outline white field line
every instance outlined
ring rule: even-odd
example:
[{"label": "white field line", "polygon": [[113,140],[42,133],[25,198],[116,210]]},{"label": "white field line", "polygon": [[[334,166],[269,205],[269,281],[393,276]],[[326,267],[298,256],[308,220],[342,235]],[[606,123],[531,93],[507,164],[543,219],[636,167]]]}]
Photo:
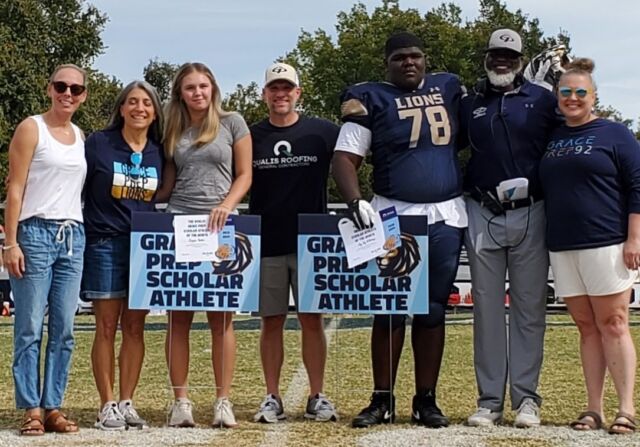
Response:
[{"label": "white field line", "polygon": [[[305,400],[308,383],[308,376],[304,364],[301,363],[296,372],[283,398],[283,403],[284,409],[296,407],[301,400]],[[259,447],[265,447],[282,446],[286,445],[288,437],[288,427],[286,423],[275,423],[266,431],[263,441]],[[333,334],[341,319],[334,317],[325,329],[326,344],[328,352]]]}]

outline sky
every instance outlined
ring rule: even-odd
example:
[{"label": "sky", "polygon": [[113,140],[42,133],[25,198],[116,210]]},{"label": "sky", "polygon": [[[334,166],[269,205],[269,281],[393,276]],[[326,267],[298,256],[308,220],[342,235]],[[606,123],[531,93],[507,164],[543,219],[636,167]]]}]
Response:
[{"label": "sky", "polygon": [[[101,36],[106,47],[105,53],[96,59],[94,66],[105,73],[116,77],[125,83],[142,77],[142,71],[151,58],[178,64],[189,61],[202,61],[212,69],[224,94],[233,91],[237,84],[245,85],[252,81],[262,84],[265,68],[294,47],[302,30],[313,32],[320,28],[335,36],[336,15],[341,11],[348,11],[356,1],[324,0],[317,1],[299,0],[240,0],[232,1],[210,0],[88,0],[110,18]],[[537,18],[546,36],[555,35],[562,30],[570,35],[573,55],[593,58],[596,64],[595,77],[601,104],[614,106],[626,117],[637,121],[640,116],[640,58],[637,53],[640,40],[640,1],[636,0],[505,0],[510,11],[520,9],[531,18]],[[423,14],[443,2],[428,0],[400,0],[400,8],[416,8]],[[464,19],[473,20],[478,14],[478,0],[451,0],[462,9]],[[369,12],[380,5],[382,0],[362,0]]]}]

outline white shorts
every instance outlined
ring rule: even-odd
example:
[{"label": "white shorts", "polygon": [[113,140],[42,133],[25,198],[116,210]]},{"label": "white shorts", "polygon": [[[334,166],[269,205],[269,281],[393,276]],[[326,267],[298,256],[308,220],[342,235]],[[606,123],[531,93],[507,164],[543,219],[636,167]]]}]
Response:
[{"label": "white shorts", "polygon": [[629,269],[625,266],[623,258],[623,243],[620,244],[589,249],[584,249],[555,252],[550,252],[550,261],[553,272],[556,295],[560,297],[568,297],[585,295],[594,296],[610,295],[624,291],[631,287],[638,278],[638,271]]}]

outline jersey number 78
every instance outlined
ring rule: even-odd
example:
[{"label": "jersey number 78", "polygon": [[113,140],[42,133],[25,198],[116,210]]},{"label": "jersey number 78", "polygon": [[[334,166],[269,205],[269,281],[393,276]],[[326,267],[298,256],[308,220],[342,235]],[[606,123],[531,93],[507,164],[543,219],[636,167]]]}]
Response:
[{"label": "jersey number 78", "polygon": [[429,128],[432,144],[437,146],[448,145],[451,139],[451,128],[449,119],[446,108],[440,105],[421,108],[416,108],[399,110],[398,113],[400,119],[412,118],[412,122],[409,148],[413,148],[417,147],[423,121],[422,116],[425,115]]}]

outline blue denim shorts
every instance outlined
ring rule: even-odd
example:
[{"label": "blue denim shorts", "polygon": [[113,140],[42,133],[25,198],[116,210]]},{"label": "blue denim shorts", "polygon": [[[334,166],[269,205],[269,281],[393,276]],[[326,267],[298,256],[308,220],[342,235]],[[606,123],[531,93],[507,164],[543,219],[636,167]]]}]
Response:
[{"label": "blue denim shorts", "polygon": [[87,237],[84,258],[84,267],[80,295],[83,300],[88,301],[102,299],[123,299],[127,297],[128,291],[130,259],[130,235],[111,237]]}]

